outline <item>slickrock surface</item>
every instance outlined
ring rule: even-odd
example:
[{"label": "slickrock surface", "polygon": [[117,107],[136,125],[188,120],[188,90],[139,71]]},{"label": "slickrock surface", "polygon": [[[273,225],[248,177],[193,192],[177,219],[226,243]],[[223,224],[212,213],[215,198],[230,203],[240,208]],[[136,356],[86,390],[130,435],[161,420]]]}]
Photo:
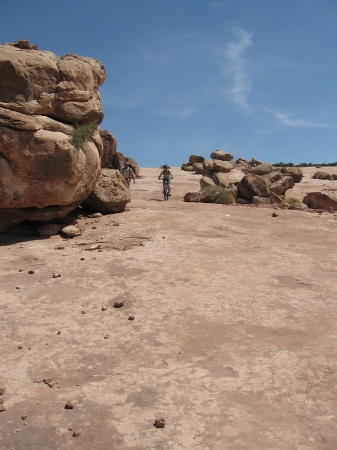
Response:
[{"label": "slickrock surface", "polygon": [[[200,176],[173,168],[172,196],[168,202],[163,201],[157,169],[141,169],[142,179],[131,185],[132,201],[125,213],[79,220],[83,235],[69,239],[56,235],[44,239],[39,236],[21,236],[14,230],[0,235],[0,303],[1,319],[0,386],[7,388],[1,399],[6,409],[0,413],[0,448],[20,450],[117,449],[147,450],[280,449],[288,450],[337,449],[337,393],[336,388],[337,354],[337,253],[337,214],[239,206],[189,203],[182,202],[185,192],[198,190]],[[315,169],[305,169],[305,179],[293,188],[295,194],[337,187],[337,181],[310,180]],[[165,418],[165,429],[153,426],[157,418]],[[69,399],[76,406],[72,411],[63,408]],[[123,302],[123,308],[113,308],[114,302]],[[53,278],[53,272],[62,273],[62,277]],[[29,234],[29,227],[20,229]]]}]

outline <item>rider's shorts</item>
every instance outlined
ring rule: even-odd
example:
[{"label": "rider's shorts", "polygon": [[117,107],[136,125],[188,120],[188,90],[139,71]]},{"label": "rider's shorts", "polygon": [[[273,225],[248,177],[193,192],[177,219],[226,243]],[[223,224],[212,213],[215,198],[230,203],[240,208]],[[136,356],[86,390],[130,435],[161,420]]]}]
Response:
[{"label": "rider's shorts", "polygon": [[163,183],[166,181],[169,185],[171,181],[171,179],[170,178],[163,178]]}]

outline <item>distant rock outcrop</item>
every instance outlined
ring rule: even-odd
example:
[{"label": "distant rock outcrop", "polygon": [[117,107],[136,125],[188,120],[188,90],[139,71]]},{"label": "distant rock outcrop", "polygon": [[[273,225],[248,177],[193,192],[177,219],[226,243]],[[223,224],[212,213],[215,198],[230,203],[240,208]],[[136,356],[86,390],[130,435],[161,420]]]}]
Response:
[{"label": "distant rock outcrop", "polygon": [[[194,171],[203,175],[200,181],[202,189],[212,185],[211,179],[215,185],[229,190],[238,203],[253,203],[257,205],[262,205],[278,203],[285,204],[281,196],[296,183],[301,181],[303,174],[299,168],[295,167],[291,167],[286,169],[274,167],[268,162],[262,162],[254,158],[249,161],[239,157],[235,162],[232,161],[233,155],[220,150],[216,150],[210,154],[211,159],[204,159],[202,165],[202,173],[201,170],[201,163],[195,163],[191,164],[191,160],[196,161],[197,155],[191,155],[189,162],[182,165],[182,170],[187,170]],[[202,195],[193,195],[190,192],[184,201],[201,201]],[[212,195],[208,195],[208,199],[212,199]]]},{"label": "distant rock outcrop", "polygon": [[91,124],[95,122],[98,127],[104,115],[100,102],[98,87],[103,84],[106,76],[103,64],[91,58],[70,54],[61,58],[50,52],[37,50],[37,46],[30,46],[28,41],[20,41],[0,46],[0,66],[1,70],[0,85],[0,231],[26,220],[41,220],[46,221],[63,217],[78,206],[93,190],[100,173],[100,158],[103,146],[97,127],[91,134],[81,148],[77,148],[69,142],[76,124]]},{"label": "distant rock outcrop", "polygon": [[336,180],[337,180],[337,174],[329,174],[325,172],[321,171],[316,171],[312,178],[314,179],[327,180],[331,180],[329,181]]}]

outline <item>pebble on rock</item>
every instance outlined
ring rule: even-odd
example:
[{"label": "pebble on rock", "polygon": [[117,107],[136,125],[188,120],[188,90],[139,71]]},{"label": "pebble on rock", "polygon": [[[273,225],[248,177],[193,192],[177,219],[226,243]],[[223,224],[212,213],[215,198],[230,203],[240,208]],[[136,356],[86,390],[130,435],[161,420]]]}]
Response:
[{"label": "pebble on rock", "polygon": [[60,329],[57,333],[57,335],[60,335],[61,333]]},{"label": "pebble on rock", "polygon": [[277,213],[273,212],[272,215],[272,217],[278,217],[279,215]]},{"label": "pebble on rock", "polygon": [[19,349],[23,349],[23,346],[22,345],[18,345],[17,349],[18,348]]},{"label": "pebble on rock", "polygon": [[163,418],[159,418],[161,419],[155,419],[154,426],[157,428],[164,428],[165,426],[165,419]]},{"label": "pebble on rock", "polygon": [[28,274],[35,274],[35,271],[34,270],[30,270],[29,269]]},{"label": "pebble on rock", "polygon": [[115,301],[113,307],[118,308],[123,307],[124,303],[124,301],[117,301],[116,303]]},{"label": "pebble on rock", "polygon": [[104,306],[102,306],[101,309],[103,311],[105,311],[107,308]]},{"label": "pebble on rock", "polygon": [[110,336],[110,334],[106,334],[105,336],[104,334],[104,339],[108,339]]},{"label": "pebble on rock", "polygon": [[21,418],[23,420],[25,420],[29,417],[26,415],[22,415]]},{"label": "pebble on rock", "polygon": [[5,393],[6,389],[6,387],[2,388],[0,388],[0,395],[3,395]]},{"label": "pebble on rock", "polygon": [[129,315],[128,320],[132,321],[136,318],[134,316],[130,316]]},{"label": "pebble on rock", "polygon": [[74,432],[72,436],[74,437],[77,437],[81,435],[81,432],[77,430],[75,431]]},{"label": "pebble on rock", "polygon": [[64,409],[68,409],[70,410],[74,409],[74,404],[68,400],[64,407]]}]

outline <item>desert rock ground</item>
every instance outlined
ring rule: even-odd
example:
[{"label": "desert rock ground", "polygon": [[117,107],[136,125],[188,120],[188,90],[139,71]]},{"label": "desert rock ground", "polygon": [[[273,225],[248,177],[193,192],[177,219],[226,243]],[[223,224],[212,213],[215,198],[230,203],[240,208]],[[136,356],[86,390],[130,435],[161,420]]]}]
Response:
[{"label": "desert rock ground", "polygon": [[[279,217],[271,217],[275,209],[182,202],[184,193],[199,189],[200,176],[174,169],[173,194],[168,202],[163,202],[157,169],[141,169],[142,179],[132,186],[132,201],[125,213],[78,221],[85,230],[81,236],[66,240],[59,235],[46,239],[22,234],[26,227],[0,235],[1,330],[0,347],[0,388],[7,387],[4,395],[0,396],[6,410],[0,413],[0,448],[20,450],[116,449],[149,450],[275,449],[296,450],[337,449],[337,346],[336,297],[337,253],[337,215],[285,210],[276,211]],[[312,190],[337,189],[337,181],[310,180],[315,169],[305,169],[306,176],[291,195],[300,197]],[[154,428],[154,420],[163,417],[166,422],[165,428]],[[124,307],[113,308],[114,302],[124,300]],[[74,404],[74,409],[64,409],[67,400]],[[36,382],[48,377],[53,383]],[[53,272],[60,273],[61,277],[53,278]],[[73,438],[74,430],[82,434]]]}]

